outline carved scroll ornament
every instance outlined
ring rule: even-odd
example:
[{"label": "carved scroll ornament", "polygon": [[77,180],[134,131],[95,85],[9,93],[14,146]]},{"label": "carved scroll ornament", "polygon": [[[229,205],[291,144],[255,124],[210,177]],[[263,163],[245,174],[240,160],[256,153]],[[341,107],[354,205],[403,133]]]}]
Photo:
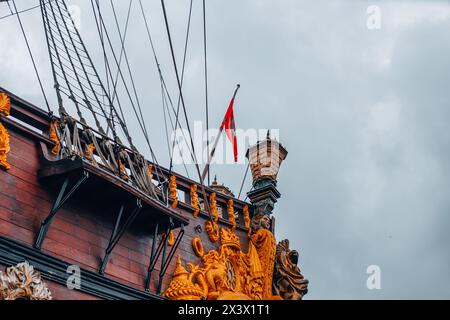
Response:
[{"label": "carved scroll ornament", "polygon": [[234,230],[237,226],[236,218],[236,214],[234,210],[234,206],[233,199],[229,199],[227,203],[227,211],[228,217],[233,226],[233,228]]},{"label": "carved scroll ornament", "polygon": [[198,195],[197,190],[197,185],[195,184],[194,183],[191,187],[191,193],[190,191],[191,201],[191,205],[195,210],[193,214],[194,218],[197,218],[199,213],[200,213],[200,207]]},{"label": "carved scroll ornament", "polygon": [[173,202],[172,203],[172,208],[177,208],[179,200],[178,199],[177,185],[176,178],[173,174],[170,178],[169,185],[169,196]]},{"label": "carved scroll ornament", "polygon": [[250,227],[251,221],[249,212],[249,208],[246,204],[243,208],[243,214],[244,218],[245,226],[248,230],[248,235],[250,238],[252,230],[251,229],[251,225]]},{"label": "carved scroll ornament", "polygon": [[43,282],[39,273],[35,271],[33,267],[26,262],[25,262],[13,267],[8,268],[5,273],[0,272],[0,300],[52,300],[52,295],[46,284]]},{"label": "carved scroll ornament", "polygon": [[216,193],[212,193],[210,196],[210,207],[213,218],[213,221],[206,221],[205,224],[205,229],[208,234],[210,240],[214,243],[218,241],[220,236],[219,232],[219,228],[217,223],[219,219],[219,216],[217,212]]}]

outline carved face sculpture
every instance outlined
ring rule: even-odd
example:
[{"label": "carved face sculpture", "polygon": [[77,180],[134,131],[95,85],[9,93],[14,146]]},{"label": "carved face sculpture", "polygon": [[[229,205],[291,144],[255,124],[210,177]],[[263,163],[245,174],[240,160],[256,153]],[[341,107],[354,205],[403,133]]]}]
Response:
[{"label": "carved face sculpture", "polygon": [[268,230],[270,229],[271,221],[269,216],[263,213],[258,213],[253,217],[251,225],[251,228],[254,233],[258,231],[263,228]]}]

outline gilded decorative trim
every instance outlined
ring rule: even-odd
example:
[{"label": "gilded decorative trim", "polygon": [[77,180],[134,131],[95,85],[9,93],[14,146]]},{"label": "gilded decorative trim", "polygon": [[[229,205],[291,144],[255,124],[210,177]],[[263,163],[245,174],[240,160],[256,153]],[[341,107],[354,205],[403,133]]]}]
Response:
[{"label": "gilded decorative trim", "polygon": [[204,255],[204,250],[202,242],[200,238],[198,237],[196,237],[192,239],[192,246],[195,254],[199,257],[203,257]]},{"label": "gilded decorative trim", "polygon": [[236,218],[236,214],[234,210],[234,206],[233,199],[229,199],[227,203],[227,211],[228,217],[233,226],[232,228],[233,230],[237,227]]},{"label": "gilded decorative trim", "polygon": [[10,139],[9,134],[7,130],[1,122],[0,123],[0,168],[5,169],[3,170],[8,170],[12,167],[11,166],[7,161],[8,155],[10,152]]},{"label": "gilded decorative trim", "polygon": [[169,196],[173,201],[171,206],[173,207],[171,208],[177,208],[179,200],[178,199],[177,185],[176,178],[173,174],[170,178],[169,189]]},{"label": "gilded decorative trim", "polygon": [[217,223],[219,219],[219,217],[217,211],[216,193],[211,193],[210,196],[210,207],[211,213],[213,217],[213,221],[206,221],[205,224],[205,229],[208,234],[210,240],[214,243],[218,241],[220,236],[219,232],[219,228]]},{"label": "gilded decorative trim", "polygon": [[197,185],[195,184],[194,183],[191,187],[190,193],[191,201],[191,205],[195,210],[193,214],[194,218],[197,218],[199,213],[200,213],[200,205],[197,190]]},{"label": "gilded decorative trim", "polygon": [[119,168],[120,174],[122,179],[126,180],[130,179],[129,178],[126,171],[125,166],[121,160],[119,160]]},{"label": "gilded decorative trim", "polygon": [[10,114],[10,109],[11,107],[10,100],[9,96],[5,93],[4,92],[0,92],[0,113],[5,116],[9,116]]},{"label": "gilded decorative trim", "polygon": [[175,243],[175,235],[173,231],[172,230],[169,234],[168,240],[168,244],[169,246],[173,246]]},{"label": "gilded decorative trim", "polygon": [[216,222],[206,221],[205,224],[205,230],[207,233],[211,242],[215,243],[216,242],[219,240],[219,228]]},{"label": "gilded decorative trim", "polygon": [[248,235],[250,238],[251,234],[251,225],[250,227],[251,221],[249,213],[249,208],[246,204],[243,208],[243,214],[244,218],[245,226],[248,230]]},{"label": "gilded decorative trim", "polygon": [[217,211],[216,193],[211,193],[210,196],[210,207],[212,215],[214,218],[214,222],[217,223],[219,219],[219,217]]},{"label": "gilded decorative trim", "polygon": [[86,159],[87,159],[92,162],[93,161],[93,157],[95,149],[95,148],[94,144],[88,144],[86,149],[85,155]]},{"label": "gilded decorative trim", "polygon": [[152,164],[148,164],[147,168],[150,180],[150,182],[153,178],[153,166]]},{"label": "gilded decorative trim", "polygon": [[54,121],[50,123],[50,131],[49,133],[50,141],[51,139],[54,144],[54,146],[51,150],[52,155],[56,156],[59,152],[61,149],[61,144],[57,134],[57,129],[59,126],[59,122],[58,120],[54,120]]},{"label": "gilded decorative trim", "polygon": [[52,300],[52,295],[46,284],[43,282],[39,273],[35,271],[33,267],[26,262],[17,265],[17,266],[8,268],[5,273],[0,272],[0,300]]}]

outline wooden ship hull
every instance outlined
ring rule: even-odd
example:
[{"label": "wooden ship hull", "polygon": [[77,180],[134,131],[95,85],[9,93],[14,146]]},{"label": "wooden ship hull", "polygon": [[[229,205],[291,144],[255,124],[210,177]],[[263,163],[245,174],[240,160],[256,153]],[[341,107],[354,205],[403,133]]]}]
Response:
[{"label": "wooden ship hull", "polygon": [[[273,235],[273,225],[264,231],[271,235],[267,243],[254,245],[267,240],[257,238],[253,243],[250,222],[254,217],[255,205],[244,202],[213,188],[206,188],[207,196],[212,206],[211,197],[215,197],[213,212],[217,214],[212,223],[206,210],[201,208],[198,199],[192,200],[191,191],[200,189],[198,183],[175,173],[177,194],[185,196],[172,198],[168,207],[157,202],[132,186],[125,180],[113,175],[82,158],[59,160],[54,160],[51,151],[58,143],[51,134],[51,127],[54,120],[44,111],[0,87],[3,98],[3,110],[1,118],[3,143],[7,135],[9,151],[3,153],[5,161],[0,172],[0,271],[25,262],[39,272],[54,299],[164,299],[169,297],[183,299],[219,298],[220,294],[227,293],[224,298],[250,298],[244,291],[245,277],[253,276],[269,278],[271,283],[265,286],[266,293],[259,296],[262,300],[280,296],[272,295],[272,281],[275,265],[276,244]],[[183,265],[187,263],[198,266],[207,263],[206,255],[211,252],[219,252],[227,241],[231,248],[239,252],[249,269],[256,268],[264,274],[250,274],[236,270],[234,288],[211,293],[211,289],[200,280],[190,279],[188,287],[196,288],[189,294],[182,295],[174,290],[170,291],[174,277],[189,273]],[[225,284],[229,280],[226,272],[218,275]],[[301,293],[305,293],[306,280],[301,282]],[[269,257],[268,265],[262,265],[264,256]],[[80,286],[76,286],[76,275],[80,276]],[[230,209],[234,211],[236,219],[230,218]],[[204,271],[203,278],[210,276]]]}]

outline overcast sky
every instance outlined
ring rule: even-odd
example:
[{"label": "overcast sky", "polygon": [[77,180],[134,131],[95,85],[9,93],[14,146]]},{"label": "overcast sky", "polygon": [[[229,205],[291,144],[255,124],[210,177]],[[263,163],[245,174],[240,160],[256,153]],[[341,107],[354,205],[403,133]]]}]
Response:
[{"label": "overcast sky", "polygon": [[[450,4],[446,1],[338,1],[212,0],[207,3],[210,120],[213,127],[219,125],[236,84],[242,85],[235,107],[236,125],[244,129],[280,129],[280,141],[290,152],[280,171],[278,186],[282,194],[275,210],[278,241],[289,237],[292,247],[300,251],[300,263],[303,273],[310,281],[310,291],[306,299],[348,298],[369,299],[450,298],[450,246],[449,242],[450,210],[450,135],[447,125],[450,118]],[[152,145],[160,162],[167,166],[169,159],[165,135],[159,80],[136,0],[132,8],[132,19],[126,45],[142,102]],[[0,85],[44,108],[43,100],[15,17],[0,20]],[[194,0],[193,19],[186,66],[185,92],[190,121],[204,120],[204,98],[201,0]],[[56,104],[40,14],[37,9],[21,14],[52,107]],[[176,84],[159,0],[144,0],[163,74],[176,101]],[[178,63],[181,64],[189,1],[166,0]],[[89,0],[69,1],[80,6],[81,32],[94,59],[101,65],[101,55]],[[213,166],[212,172],[237,194],[246,168],[245,164]],[[381,267],[381,290],[368,290],[366,269],[370,264]],[[381,29],[370,30],[367,26],[367,7],[377,4],[381,11]],[[139,149],[148,154],[142,135],[130,113],[127,119]],[[117,1],[120,23],[123,27],[128,1]],[[102,1],[106,20],[114,35],[109,1]],[[20,10],[38,4],[37,0],[17,1]],[[0,16],[8,14],[8,7],[3,2],[0,6]],[[245,155],[245,146],[240,146],[240,159]],[[244,190],[248,191],[252,184],[248,178]],[[190,176],[196,178],[193,168],[189,167]]]}]

